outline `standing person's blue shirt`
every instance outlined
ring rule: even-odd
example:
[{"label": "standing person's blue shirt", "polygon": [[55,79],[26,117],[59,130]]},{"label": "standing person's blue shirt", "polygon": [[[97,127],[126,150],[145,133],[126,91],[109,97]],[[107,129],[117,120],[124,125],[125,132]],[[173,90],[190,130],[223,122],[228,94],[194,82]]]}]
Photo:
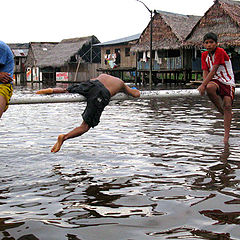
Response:
[{"label": "standing person's blue shirt", "polygon": [[14,57],[12,52],[9,46],[5,43],[1,41],[0,42],[0,72],[6,72],[10,74],[11,78],[13,78],[14,66]]},{"label": "standing person's blue shirt", "polygon": [[0,119],[2,115],[7,109],[13,92],[13,82],[14,62],[14,57],[12,52],[9,46],[3,42],[1,40],[0,43]]}]

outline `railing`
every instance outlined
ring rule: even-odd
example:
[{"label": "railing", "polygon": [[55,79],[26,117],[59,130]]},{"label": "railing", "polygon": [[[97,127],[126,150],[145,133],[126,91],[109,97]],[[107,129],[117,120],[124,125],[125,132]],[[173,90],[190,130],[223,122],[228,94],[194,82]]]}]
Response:
[{"label": "railing", "polygon": [[[153,70],[172,70],[181,69],[183,68],[182,63],[182,58],[180,57],[172,57],[170,58],[160,58],[157,60],[153,60]],[[150,68],[150,63],[148,60],[147,62],[139,61],[137,64],[138,71],[139,70],[149,70]]]}]

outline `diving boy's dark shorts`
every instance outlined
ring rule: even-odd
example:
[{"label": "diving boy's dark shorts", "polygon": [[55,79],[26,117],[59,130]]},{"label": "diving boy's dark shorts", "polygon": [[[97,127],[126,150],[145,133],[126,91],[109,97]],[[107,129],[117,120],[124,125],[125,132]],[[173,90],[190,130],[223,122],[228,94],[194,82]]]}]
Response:
[{"label": "diving boy's dark shorts", "polygon": [[83,82],[79,84],[74,84],[66,89],[70,93],[77,93],[83,95],[87,100],[87,105],[82,115],[83,119],[90,127],[94,127],[98,125],[99,124],[101,115],[104,109],[109,103],[111,96],[111,95],[107,88],[98,80],[93,80],[95,81],[89,81]]}]

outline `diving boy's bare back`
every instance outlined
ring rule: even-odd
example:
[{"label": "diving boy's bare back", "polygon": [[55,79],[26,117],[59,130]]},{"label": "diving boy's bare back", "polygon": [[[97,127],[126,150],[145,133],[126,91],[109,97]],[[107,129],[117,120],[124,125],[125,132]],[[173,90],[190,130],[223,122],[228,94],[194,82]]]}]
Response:
[{"label": "diving boy's bare back", "polygon": [[139,91],[135,89],[132,89],[126,85],[124,83],[122,80],[116,77],[106,74],[102,74],[95,78],[90,80],[99,80],[109,91],[111,95],[112,96],[113,96],[119,92],[125,92],[125,93],[130,95],[134,97],[139,97],[140,95]]},{"label": "diving boy's bare back", "polygon": [[[99,80],[109,92],[111,96],[113,96],[119,92],[123,92],[136,98],[140,96],[140,94],[139,90],[128,87],[121,79],[106,74],[102,74],[97,77],[98,78],[92,79],[90,81]],[[91,126],[83,120],[82,124],[66,134],[62,134],[58,136],[58,139],[56,143],[53,147],[51,151],[54,152],[58,152],[61,148],[62,145],[64,141],[68,139],[73,138],[80,136],[89,130]],[[40,90],[36,93],[39,94],[47,94],[60,93],[64,93],[69,92],[65,89],[59,88],[48,88],[50,89],[46,89]]]}]

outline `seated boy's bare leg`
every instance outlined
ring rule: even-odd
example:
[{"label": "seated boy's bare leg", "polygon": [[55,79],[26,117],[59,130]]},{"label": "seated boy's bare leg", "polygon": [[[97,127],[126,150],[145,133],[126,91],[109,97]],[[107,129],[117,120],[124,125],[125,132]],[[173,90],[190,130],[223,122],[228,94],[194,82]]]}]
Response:
[{"label": "seated boy's bare leg", "polygon": [[231,124],[232,116],[232,99],[230,97],[226,96],[224,98],[224,131],[225,129],[224,138],[224,144],[227,144],[229,139],[230,133]]},{"label": "seated boy's bare leg", "polygon": [[58,136],[58,140],[57,141],[51,150],[51,152],[58,152],[61,148],[62,145],[64,141],[64,136],[66,135],[62,134]]},{"label": "seated boy's bare leg", "polygon": [[208,96],[211,101],[215,106],[219,112],[223,115],[224,115],[224,111],[223,110],[221,98],[217,95],[217,85],[213,83],[210,82],[207,86],[206,91]]}]

